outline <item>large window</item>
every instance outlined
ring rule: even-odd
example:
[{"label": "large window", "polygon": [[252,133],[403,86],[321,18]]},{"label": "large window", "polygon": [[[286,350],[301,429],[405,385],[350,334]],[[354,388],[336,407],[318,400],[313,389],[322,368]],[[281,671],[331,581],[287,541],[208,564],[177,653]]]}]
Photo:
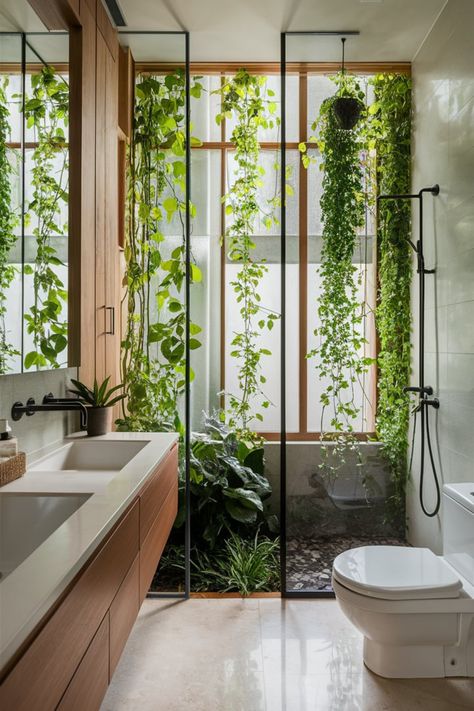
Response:
[{"label": "large window", "polygon": [[[206,90],[200,97],[192,100],[193,134],[203,142],[193,150],[192,195],[196,208],[192,239],[194,257],[203,273],[202,283],[193,288],[192,318],[203,327],[207,337],[202,348],[193,355],[193,369],[200,373],[193,386],[193,425],[197,426],[203,410],[208,411],[225,404],[225,398],[238,388],[236,359],[232,355],[231,341],[234,333],[241,329],[242,321],[232,284],[239,270],[239,263],[229,260],[223,236],[229,219],[220,198],[228,189],[235,171],[233,146],[230,140],[233,124],[231,120],[216,125],[215,116],[219,111],[219,98],[216,93],[229,72],[202,68],[200,81]],[[320,394],[323,384],[319,381],[314,360],[306,356],[316,345],[314,330],[317,325],[318,292],[320,288],[318,269],[321,251],[321,216],[319,203],[322,189],[322,174],[317,160],[306,170],[301,163],[298,144],[304,141],[317,159],[314,144],[308,143],[322,100],[335,93],[335,85],[326,74],[295,70],[287,79],[287,102],[292,108],[287,117],[287,163],[290,167],[288,178],[291,187],[287,200],[287,372],[287,429],[289,439],[313,439],[321,430],[330,431],[329,422],[321,422]],[[360,235],[359,247],[354,255],[354,264],[360,274],[360,300],[366,304],[362,328],[367,342],[362,355],[375,356],[376,340],[373,313],[376,295],[376,272],[374,219],[367,208],[366,223]],[[267,270],[259,286],[262,306],[278,314],[280,307],[280,231],[277,224],[267,228],[260,220],[253,236],[255,244],[253,259],[265,262]],[[280,328],[277,320],[275,327],[259,336],[259,344],[271,353],[262,363],[265,377],[265,394],[271,405],[262,412],[263,420],[257,424],[260,432],[270,439],[280,437]],[[264,171],[259,196],[262,206],[279,191],[279,126],[260,132],[260,160]],[[376,390],[376,370],[374,365],[357,386],[355,401],[361,412],[354,428],[361,433],[373,433]],[[276,71],[266,75],[267,85],[279,107],[280,78]],[[258,73],[262,69],[249,67],[249,72]]]}]

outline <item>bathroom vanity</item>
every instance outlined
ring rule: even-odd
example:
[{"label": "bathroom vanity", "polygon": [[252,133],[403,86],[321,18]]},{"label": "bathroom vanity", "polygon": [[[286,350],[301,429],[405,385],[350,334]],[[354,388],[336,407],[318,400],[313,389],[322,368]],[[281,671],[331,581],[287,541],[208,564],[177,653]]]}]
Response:
[{"label": "bathroom vanity", "polygon": [[154,574],[177,513],[178,499],[178,455],[177,434],[112,433],[98,438],[72,437],[29,466],[25,477],[0,489],[0,518],[2,530],[0,556],[3,576],[0,582],[0,657],[1,665],[0,709],[47,711],[51,709],[91,711],[99,708]]}]

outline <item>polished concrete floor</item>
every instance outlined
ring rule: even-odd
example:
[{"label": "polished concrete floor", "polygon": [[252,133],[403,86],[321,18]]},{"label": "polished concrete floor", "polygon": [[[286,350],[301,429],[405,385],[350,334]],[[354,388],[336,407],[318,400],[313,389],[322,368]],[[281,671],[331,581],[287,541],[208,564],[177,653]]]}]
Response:
[{"label": "polished concrete floor", "polygon": [[454,711],[458,709],[474,709],[474,680],[385,680],[369,672],[362,663],[362,638],[344,617],[333,599],[310,600],[248,599],[204,600],[194,599],[186,602],[146,600],[100,711],[327,711]]}]

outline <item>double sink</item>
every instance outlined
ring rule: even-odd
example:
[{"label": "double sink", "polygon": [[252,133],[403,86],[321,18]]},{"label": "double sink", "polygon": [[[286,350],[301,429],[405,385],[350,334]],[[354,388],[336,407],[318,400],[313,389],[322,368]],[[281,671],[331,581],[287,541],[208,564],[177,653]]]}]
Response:
[{"label": "double sink", "polygon": [[[43,492],[19,491],[0,491],[0,580],[4,579],[24,561],[97,491],[97,486],[90,486],[92,491]],[[86,440],[67,443],[36,462],[28,468],[27,476],[31,474],[31,482],[36,473],[52,477],[60,475],[62,487],[69,478],[73,486],[81,478],[89,484],[92,477],[105,487],[146,445],[146,441]]]}]

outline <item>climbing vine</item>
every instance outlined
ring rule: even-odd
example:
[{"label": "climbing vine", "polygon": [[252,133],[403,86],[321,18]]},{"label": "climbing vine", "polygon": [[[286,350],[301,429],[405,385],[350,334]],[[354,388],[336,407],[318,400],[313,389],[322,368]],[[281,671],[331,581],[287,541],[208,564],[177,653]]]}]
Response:
[{"label": "climbing vine", "polygon": [[36,244],[36,252],[32,264],[24,264],[24,274],[33,276],[33,304],[24,315],[27,332],[32,335],[34,349],[24,357],[25,368],[48,366],[54,368],[61,367],[61,354],[66,350],[68,324],[64,312],[67,301],[67,290],[58,272],[58,268],[67,266],[58,256],[57,237],[67,235],[67,224],[61,224],[61,211],[68,203],[68,147],[65,131],[68,125],[69,99],[69,88],[65,79],[56,73],[54,67],[44,66],[40,73],[31,76],[31,96],[25,97],[25,119],[27,129],[34,129],[34,141],[36,145],[32,155],[32,166],[29,177],[33,197],[26,207],[25,226],[33,225],[32,231]]},{"label": "climbing vine", "polygon": [[[410,339],[411,331],[410,288],[412,268],[410,248],[407,240],[411,233],[411,212],[408,202],[380,201],[378,209],[378,253],[379,293],[376,321],[380,344],[378,363],[378,391],[377,428],[379,437],[385,445],[385,453],[390,463],[394,485],[393,503],[395,510],[404,510],[407,469],[409,410],[409,396],[403,393],[403,388],[409,383],[411,368],[411,352]],[[411,130],[411,79],[405,76],[380,74],[374,77],[375,102],[370,109],[371,117],[370,128],[377,155],[377,173],[378,193],[411,193],[411,152],[410,148]]]},{"label": "climbing vine", "polygon": [[15,355],[19,355],[19,351],[9,342],[5,319],[7,311],[7,294],[16,272],[15,266],[9,263],[9,255],[16,242],[16,237],[14,233],[16,218],[12,208],[11,193],[11,179],[13,170],[9,160],[7,144],[10,132],[10,115],[6,92],[8,85],[8,77],[5,77],[0,85],[0,375],[9,372],[9,359]]},{"label": "climbing vine", "polygon": [[[320,203],[323,227],[321,262],[318,273],[321,281],[321,293],[318,301],[315,333],[319,344],[308,353],[308,358],[316,358],[315,366],[322,388],[320,399],[322,405],[321,424],[321,440],[333,440],[332,448],[323,447],[322,469],[328,473],[334,472],[344,464],[346,450],[359,452],[353,424],[359,413],[359,408],[355,401],[355,391],[372,360],[361,355],[365,342],[361,328],[366,306],[357,299],[362,276],[352,261],[358,241],[358,231],[364,224],[365,214],[364,169],[361,162],[361,151],[365,144],[364,132],[360,122],[351,130],[342,130],[332,107],[338,96],[351,96],[363,101],[365,96],[355,78],[345,75],[337,75],[336,80],[339,89],[336,95],[325,100],[322,104],[319,116],[312,127],[316,134],[310,141],[317,144],[321,155],[323,175],[323,191]],[[305,167],[311,162],[305,144],[301,144],[300,149]]]},{"label": "climbing vine", "polygon": [[[186,306],[183,296],[186,271],[185,230],[186,197],[185,128],[185,73],[178,69],[165,76],[142,75],[137,78],[135,93],[134,123],[128,170],[128,230],[125,251],[126,268],[125,283],[126,326],[121,359],[122,379],[128,396],[119,425],[124,429],[152,431],[172,428],[183,432],[177,405],[185,389],[185,352]],[[190,349],[199,348],[201,344],[197,337],[201,329],[196,323],[190,323]],[[190,88],[191,95],[199,99],[203,87],[196,77]],[[201,282],[201,272],[195,263],[190,266],[192,283]],[[166,233],[166,225],[171,223],[178,237],[175,244]],[[191,217],[196,209],[190,204]]]},{"label": "climbing vine", "polygon": [[218,125],[225,119],[234,119],[235,123],[230,139],[234,147],[234,179],[222,200],[225,204],[225,213],[230,219],[224,237],[230,259],[239,264],[240,269],[231,285],[234,291],[242,320],[242,330],[235,333],[231,342],[231,354],[238,362],[239,393],[229,393],[227,414],[229,426],[247,430],[253,419],[264,420],[260,408],[267,409],[271,405],[264,392],[265,378],[262,367],[263,358],[272,355],[270,351],[259,343],[260,334],[266,329],[271,330],[279,315],[262,305],[259,290],[261,282],[268,270],[264,262],[252,258],[252,252],[255,248],[254,236],[259,216],[268,230],[276,220],[274,210],[278,204],[279,197],[271,198],[264,207],[260,204],[258,190],[263,184],[264,168],[260,165],[259,129],[273,128],[280,121],[276,116],[277,105],[274,99],[274,92],[266,86],[266,77],[250,75],[245,69],[241,69],[218,90],[221,97],[221,111],[216,118]]}]

